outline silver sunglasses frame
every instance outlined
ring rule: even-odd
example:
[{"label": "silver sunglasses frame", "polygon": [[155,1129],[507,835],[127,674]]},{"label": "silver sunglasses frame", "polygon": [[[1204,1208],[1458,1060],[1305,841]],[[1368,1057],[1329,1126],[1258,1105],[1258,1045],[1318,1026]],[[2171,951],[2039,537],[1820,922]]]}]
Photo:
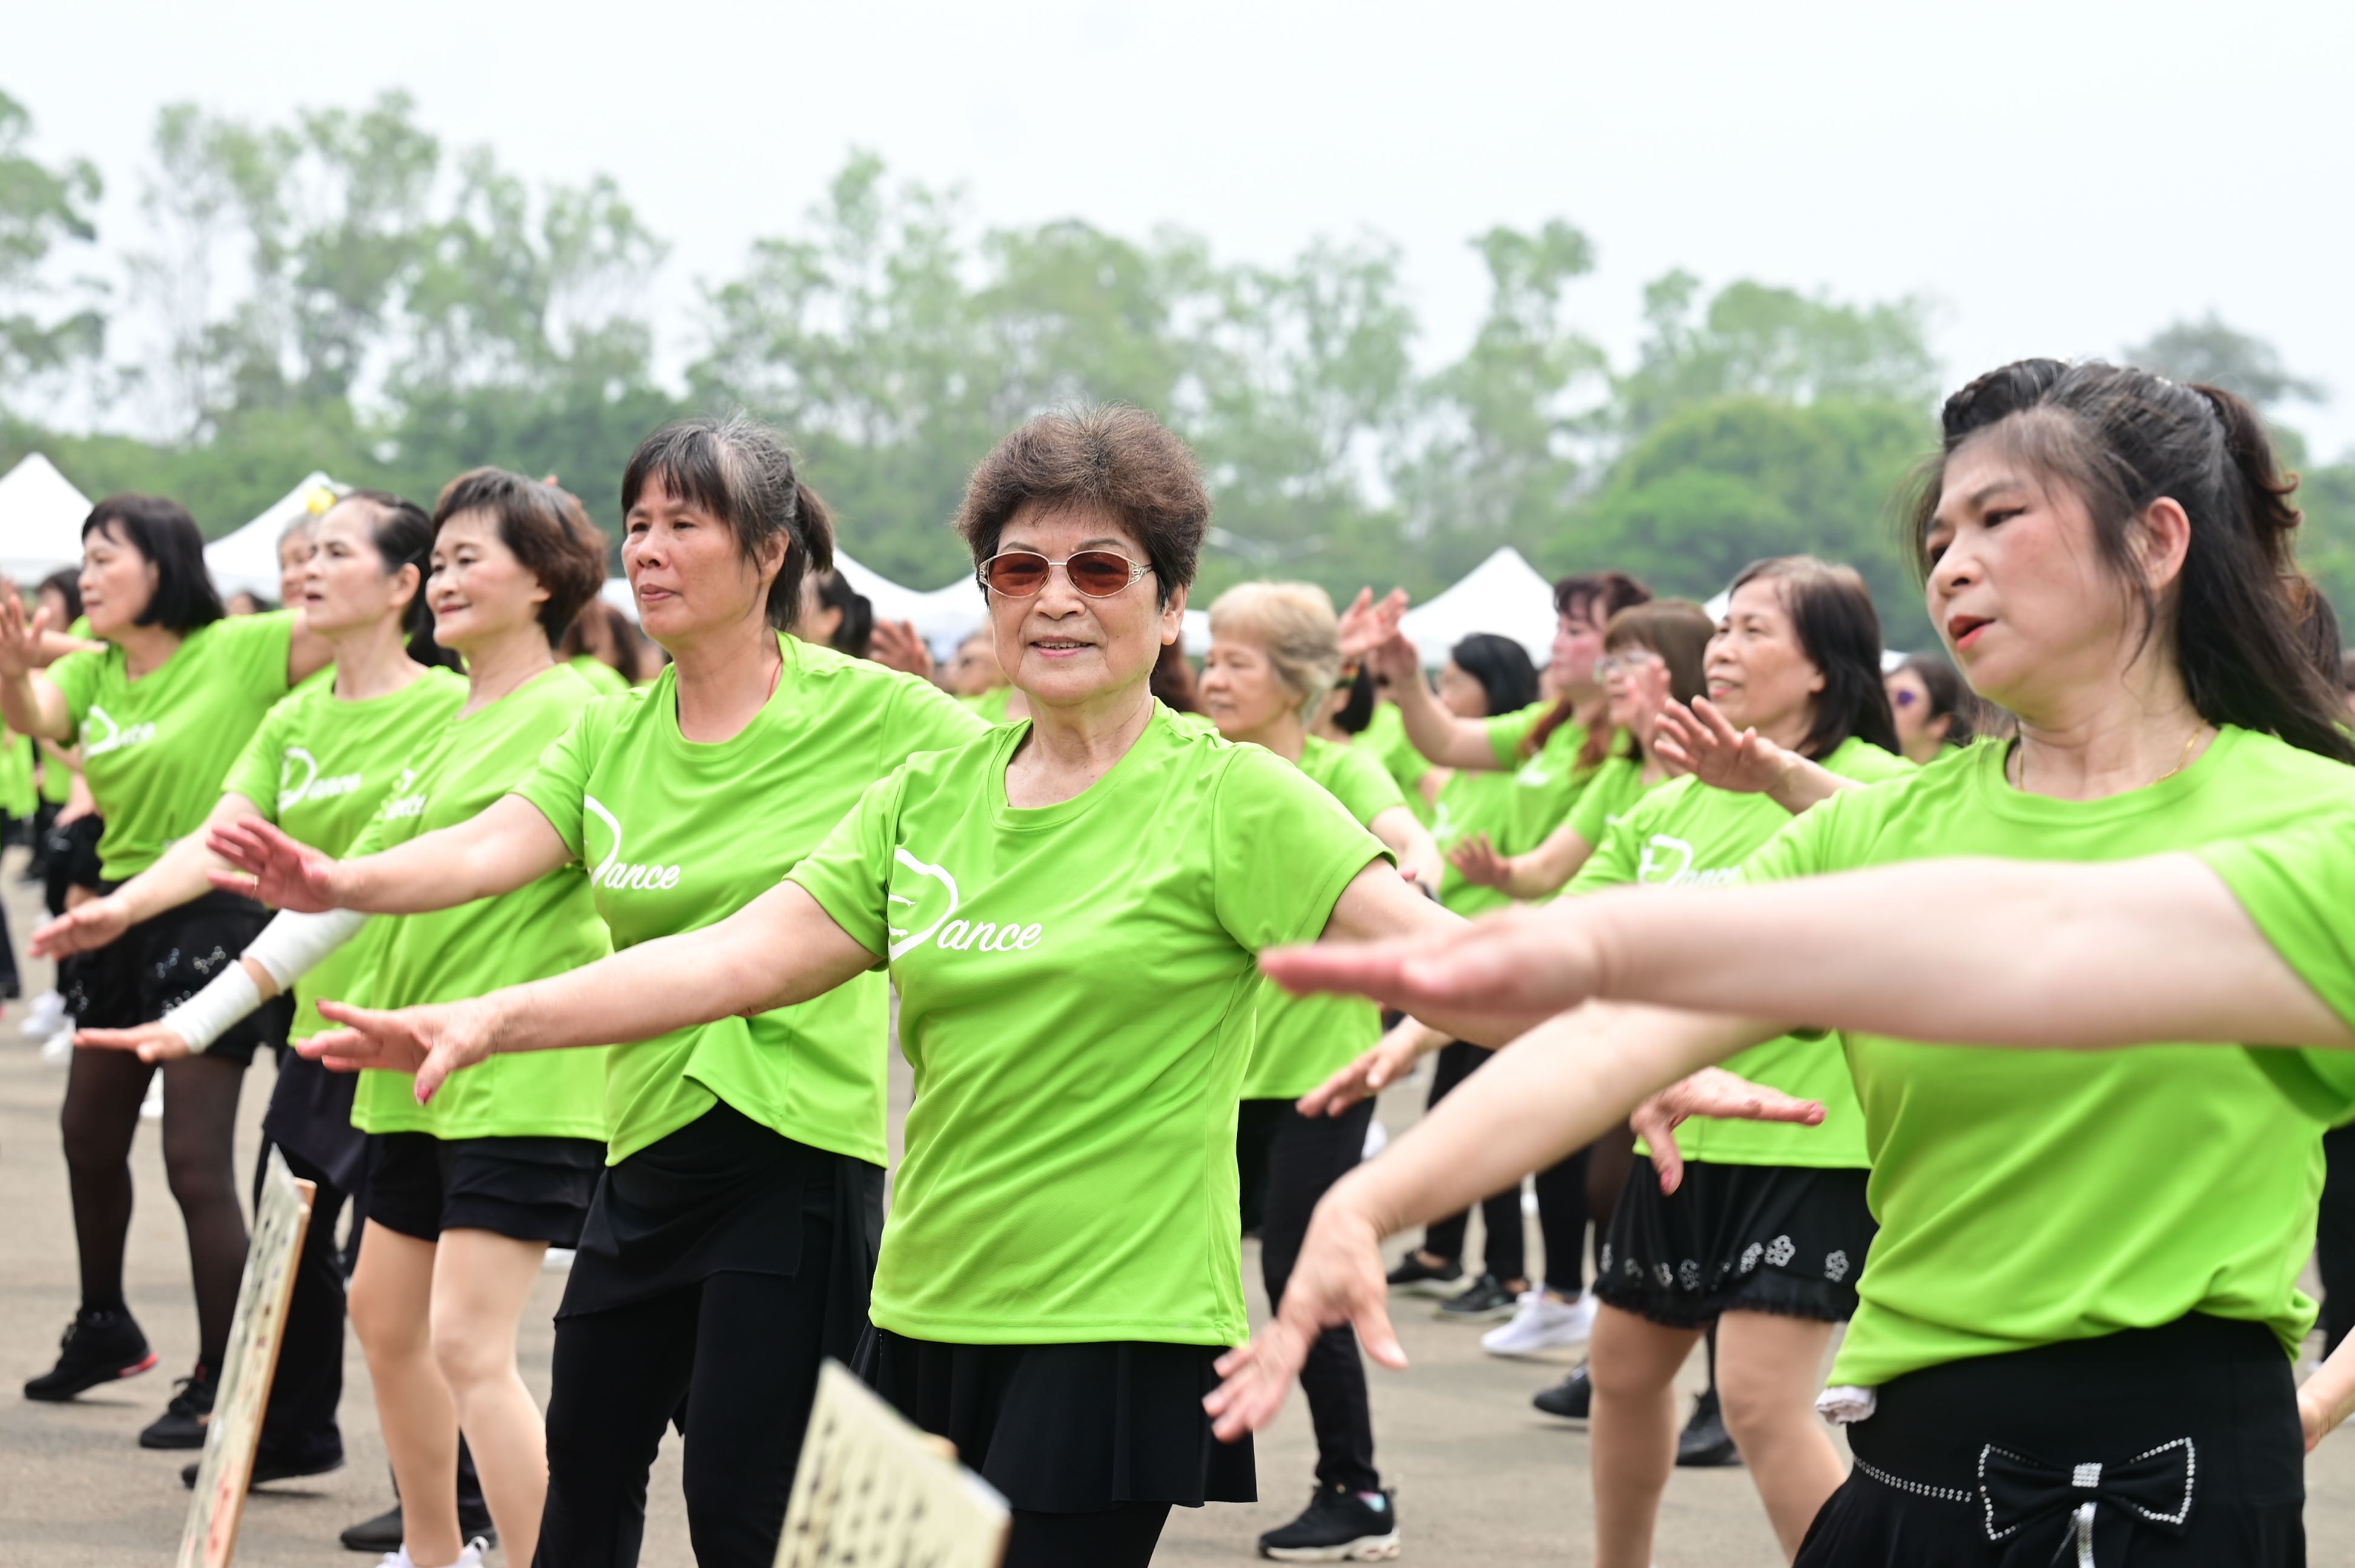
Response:
[{"label": "silver sunglasses frame", "polygon": [[[1127,589],[1154,570],[1150,563],[1138,563],[1114,550],[1094,549],[1078,553],[1111,555],[1129,565],[1128,580],[1111,594],[1098,595],[1088,593],[1071,579],[1068,568],[1071,556],[1060,560],[1048,559],[1049,575],[1060,567],[1075,591],[1089,599],[1110,599]],[[996,560],[1017,554],[1045,560],[1040,552],[1025,550],[999,551],[975,567],[975,581],[986,596],[1003,591],[994,589],[988,580],[988,569]],[[1029,594],[1007,593],[1006,598],[1030,599],[1045,589],[1046,583],[1042,578],[1040,588]]]}]

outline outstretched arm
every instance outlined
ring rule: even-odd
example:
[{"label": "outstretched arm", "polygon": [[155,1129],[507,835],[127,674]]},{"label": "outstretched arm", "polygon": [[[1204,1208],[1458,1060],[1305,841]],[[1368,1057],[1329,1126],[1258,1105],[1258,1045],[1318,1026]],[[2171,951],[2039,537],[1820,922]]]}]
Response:
[{"label": "outstretched arm", "polygon": [[249,816],[215,828],[206,835],[208,848],[236,870],[211,873],[212,885],[284,908],[314,913],[337,907],[379,914],[410,914],[442,909],[516,890],[568,863],[573,855],[545,816],[521,796],[509,794],[464,822],[425,834],[381,853],[342,862],[299,843],[260,818]]},{"label": "outstretched arm", "polygon": [[63,693],[48,676],[37,673],[53,659],[48,643],[48,612],[45,608],[27,615],[11,583],[0,578],[0,718],[8,729],[39,738],[62,741],[72,733],[72,718]]},{"label": "outstretched arm", "polygon": [[[1927,861],[1747,888],[1623,890],[1489,917],[1474,926],[1358,946],[1325,944],[1263,954],[1262,967],[1290,989],[1359,991],[1418,1013],[1476,1003],[1509,1013],[1552,1012],[1598,996],[1716,1012],[1771,1016],[1934,1043],[2099,1049],[2160,1041],[2355,1047],[2352,1029],[2278,955],[2215,872],[2189,853],[2102,864],[2063,864],[1982,859]],[[2001,985],[1919,986],[1923,974],[2001,975]]]},{"label": "outstretched arm", "polygon": [[1401,635],[1393,635],[1369,652],[1369,661],[1399,709],[1408,738],[1423,757],[1437,766],[1474,771],[1496,771],[1500,766],[1483,724],[1455,715],[1440,703],[1423,676],[1419,652]]},{"label": "outstretched arm", "polygon": [[641,944],[570,973],[453,1003],[381,1012],[322,1001],[321,1014],[346,1026],[302,1043],[301,1053],[342,1072],[374,1066],[414,1072],[419,1103],[428,1102],[449,1074],[498,1054],[635,1042],[729,1016],[752,1014],[810,1000],[874,967],[879,956],[854,940],[798,884],[782,883],[714,926]]},{"label": "outstretched arm", "polygon": [[1553,894],[1568,884],[1593,856],[1594,846],[1580,832],[1566,823],[1557,827],[1537,848],[1518,855],[1498,855],[1484,833],[1461,842],[1448,857],[1467,880],[1499,889],[1518,900],[1533,900]]},{"label": "outstretched arm", "polygon": [[1731,791],[1764,794],[1795,816],[1845,789],[1863,787],[1861,781],[1837,776],[1812,760],[1748,729],[1738,731],[1707,698],[1696,698],[1689,707],[1670,702],[1656,720],[1655,743],[1661,756],[1674,767],[1699,777],[1704,783]]},{"label": "outstretched arm", "polygon": [[[208,848],[206,831],[198,831],[174,842],[155,863],[107,895],[82,902],[34,931],[27,947],[35,957],[54,959],[105,947],[120,938],[130,927],[194,900],[209,891],[208,873],[226,864]],[[225,791],[206,821],[205,830],[225,828],[243,818],[256,817],[258,806],[243,794]]]}]

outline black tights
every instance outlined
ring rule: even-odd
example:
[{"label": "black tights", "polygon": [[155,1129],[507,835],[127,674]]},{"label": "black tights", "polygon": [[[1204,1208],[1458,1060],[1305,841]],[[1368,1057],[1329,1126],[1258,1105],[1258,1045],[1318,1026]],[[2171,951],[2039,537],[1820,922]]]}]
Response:
[{"label": "black tights", "polygon": [[[1282,1113],[1271,1135],[1265,1161],[1268,1171],[1262,1248],[1263,1280],[1272,1309],[1280,1304],[1316,1204],[1332,1185],[1359,1163],[1375,1102],[1368,1098],[1335,1118],[1304,1118],[1289,1101],[1245,1101],[1244,1107],[1273,1106]],[[1309,1346],[1298,1376],[1307,1398],[1317,1449],[1316,1478],[1321,1486],[1367,1493],[1380,1489],[1366,1377],[1353,1330],[1345,1324],[1326,1329]]]},{"label": "black tights", "polygon": [[1008,1546],[1002,1568],[1148,1568],[1172,1504],[1135,1502],[1100,1512],[1068,1514],[1014,1510]]},{"label": "black tights", "polygon": [[[1517,1181],[1483,1200],[1480,1205],[1484,1224],[1483,1270],[1503,1281],[1526,1278],[1525,1243],[1520,1181]],[[1444,1044],[1439,1054],[1426,1106],[1434,1107],[1494,1054],[1493,1051],[1458,1040]],[[1456,1260],[1464,1255],[1469,1213],[1468,1210],[1431,1223],[1425,1229],[1423,1250],[1433,1256]]]},{"label": "black tights", "polygon": [[[186,1221],[199,1330],[199,1361],[217,1373],[222,1365],[248,1242],[233,1157],[235,1118],[246,1066],[233,1060],[192,1056],[165,1065],[162,1140],[168,1183]],[[127,1052],[78,1048],[73,1054],[60,1121],[80,1256],[82,1305],[86,1308],[123,1308],[123,1254],[134,1196],[129,1157],[149,1078],[158,1069]]]}]

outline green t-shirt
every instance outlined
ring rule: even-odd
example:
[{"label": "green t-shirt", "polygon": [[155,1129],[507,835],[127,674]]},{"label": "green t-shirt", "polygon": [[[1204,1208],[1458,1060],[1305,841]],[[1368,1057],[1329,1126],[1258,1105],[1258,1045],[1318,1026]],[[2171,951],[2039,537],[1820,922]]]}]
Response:
[{"label": "green t-shirt", "polygon": [[1001,684],[983,693],[954,699],[991,726],[1009,723],[1008,706],[1013,692],[1011,684]]},{"label": "green t-shirt", "polygon": [[48,674],[66,698],[73,727],[67,743],[80,746],[83,772],[106,826],[100,845],[101,874],[108,880],[124,880],[149,867],[171,843],[201,825],[219,795],[220,782],[273,704],[288,694],[293,611],[219,620],[190,631],[163,664],[135,681],[127,678],[121,647],[69,654],[50,666]]},{"label": "green t-shirt", "polygon": [[1350,880],[1383,851],[1301,771],[1263,749],[1175,725],[1159,706],[1139,740],[1101,779],[1070,801],[1019,810],[1007,803],[1006,768],[1029,727],[1008,725],[958,750],[919,756],[874,786],[818,850],[791,873],[844,929],[887,961],[900,997],[900,1034],[916,1085],[869,1315],[882,1330],[951,1344],[1146,1340],[1209,1346],[1240,1343],[1247,1331],[1241,1287],[1233,1140],[1259,988],[1258,949],[1316,938]]},{"label": "green t-shirt", "polygon": [[42,803],[61,805],[70,799],[75,770],[65,763],[37,748],[37,742],[36,746],[36,764],[39,771],[38,796]]},{"label": "green t-shirt", "polygon": [[[1951,1361],[2165,1324],[2191,1312],[2266,1323],[2293,1351],[2315,1317],[2296,1281],[2313,1244],[2325,1118],[2285,1090],[2254,1052],[2176,1044],[2096,1053],[1928,1045],[1853,1032],[1842,1037],[1865,1122],[1871,1210],[1881,1227],[1859,1284],[1860,1301],[1831,1380],[1865,1385]],[[1994,856],[2042,861],[2115,861],[2210,844],[2346,811],[2355,804],[2355,770],[2257,734],[2227,727],[2191,766],[2150,786],[2103,800],[2074,802],[2019,792],[2005,779],[2006,743],[1988,740],[1900,779],[1838,795],[1793,821],[1743,864],[1744,879],[1764,881],[1941,856]],[[1913,981],[1929,987],[2003,983],[2002,977],[1924,973]]]},{"label": "green t-shirt", "polygon": [[[1256,1039],[1242,1088],[1243,1099],[1295,1099],[1316,1087],[1380,1038],[1380,1007],[1364,999],[1338,994],[1294,995],[1269,980],[1263,983],[1259,1001]],[[1372,758],[1356,749],[1307,736],[1299,769],[1335,798],[1356,821],[1370,829],[1376,816],[1406,803],[1396,783]]]},{"label": "green t-shirt", "polygon": [[[1794,819],[1768,796],[1716,789],[1689,776],[1669,780],[1628,808],[1566,891],[1579,895],[1614,885],[1713,886],[1739,879],[1742,862]],[[1827,1118],[1817,1128],[1758,1121],[1693,1118],[1678,1128],[1677,1142],[1687,1159],[1720,1164],[1859,1169],[1868,1165],[1862,1114],[1838,1041],[1813,1031],[1779,1036],[1730,1058],[1722,1065],[1746,1079],[1824,1103]],[[1910,775],[1913,764],[1853,736],[1821,761],[1835,775],[1870,783]]]},{"label": "green t-shirt", "polygon": [[[1431,832],[1437,845],[1444,853],[1476,834],[1486,833],[1500,853],[1510,853],[1516,789],[1511,774],[1456,768],[1440,789]],[[1440,900],[1444,907],[1467,918],[1508,906],[1513,900],[1502,890],[1467,881],[1450,861],[1441,879]]]},{"label": "green t-shirt", "polygon": [[[378,918],[370,925],[382,927],[353,1000],[372,1007],[395,1008],[462,1000],[570,971],[610,955],[611,946],[582,868],[574,863],[511,892],[428,913]],[[353,858],[389,849],[431,832],[468,821],[510,791],[596,698],[586,681],[559,664],[476,712],[445,725],[438,739],[397,778],[382,807],[350,849]],[[366,1071],[355,1094],[354,1124],[371,1133],[422,1131],[451,1140],[487,1137],[541,1136],[604,1139],[605,1047],[499,1054],[449,1078],[428,1107],[415,1104],[411,1074]]]},{"label": "green t-shirt", "polygon": [[593,654],[584,653],[573,656],[565,662],[579,673],[598,696],[621,694],[632,689],[631,683],[616,669]]},{"label": "green t-shirt", "polygon": [[1563,822],[1601,765],[1582,766],[1579,758],[1589,735],[1587,726],[1571,718],[1556,727],[1532,755],[1526,745],[1536,727],[1557,705],[1552,700],[1543,700],[1519,711],[1484,721],[1489,742],[1500,767],[1511,770],[1517,787],[1509,853],[1520,853],[1540,844]]},{"label": "green t-shirt", "polygon": [[[718,923],[756,897],[820,843],[870,785],[916,753],[963,745],[986,728],[954,699],[915,677],[781,635],[785,668],[770,700],[736,737],[709,745],[687,741],[678,726],[675,666],[647,687],[594,704],[513,789],[543,813],[589,871],[594,902],[617,949]],[[871,973],[797,1006],[701,1025],[611,1048],[605,1097],[610,1161],[616,1162],[698,1119],[719,1100],[787,1138],[881,1165],[885,1162],[889,1004],[882,975]]]},{"label": "green t-shirt", "polygon": [[[2355,923],[2348,913],[2355,908],[2355,814],[2343,813],[2277,833],[2219,842],[2198,852],[2223,879],[2264,935],[2326,1003],[2355,1024]],[[2251,1053],[2285,1089],[2333,1127],[2355,1119],[2355,1050],[2252,1048]]]},{"label": "green t-shirt", "polygon": [[1419,789],[1422,779],[1434,767],[1415,747],[1406,732],[1401,710],[1391,700],[1378,701],[1367,728],[1357,736],[1352,746],[1366,749],[1397,784],[1411,810],[1427,828],[1435,821],[1436,808]]},{"label": "green t-shirt", "polygon": [[[221,792],[240,795],[294,840],[331,855],[343,856],[372,820],[404,768],[431,747],[464,705],[467,680],[447,669],[432,668],[396,693],[356,702],[336,700],[332,682],[307,681],[271,709],[220,786]],[[297,1008],[289,1038],[304,1040],[327,1026],[315,1009],[318,997],[347,998],[368,968],[366,957],[385,922],[376,920],[311,970],[296,985]]]},{"label": "green t-shirt", "polygon": [[1631,746],[1625,744],[1596,769],[1588,786],[1580,793],[1564,822],[1588,844],[1590,852],[1598,851],[1612,832],[1646,794],[1667,781],[1664,778],[1646,781],[1643,760],[1633,753]]},{"label": "green t-shirt", "polygon": [[0,815],[19,819],[31,819],[37,809],[38,800],[35,780],[36,745],[31,737],[0,731]]}]

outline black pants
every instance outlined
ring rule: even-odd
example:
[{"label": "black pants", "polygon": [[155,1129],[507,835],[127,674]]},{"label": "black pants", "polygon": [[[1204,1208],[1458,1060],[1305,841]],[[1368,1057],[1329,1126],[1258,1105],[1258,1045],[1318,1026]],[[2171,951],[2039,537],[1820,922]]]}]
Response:
[{"label": "black pants", "polygon": [[1583,1265],[1590,1218],[1588,1190],[1593,1150],[1591,1144],[1536,1174],[1534,1182],[1544,1252],[1544,1286],[1567,1300],[1577,1296],[1583,1289]]},{"label": "black pants", "polygon": [[2328,1132],[2323,1140],[2328,1171],[2320,1201],[2317,1243],[2317,1265],[2324,1295],[2319,1322],[2326,1335],[2326,1356],[2355,1330],[2355,1125]]},{"label": "black pants", "polygon": [[[1273,1106],[1281,1115],[1245,1118],[1245,1124],[1266,1127],[1266,1190],[1261,1250],[1263,1280],[1271,1307],[1280,1304],[1316,1203],[1332,1185],[1359,1163],[1375,1103],[1364,1100],[1337,1118],[1305,1118],[1288,1101],[1244,1101],[1244,1108]],[[1354,1330],[1346,1325],[1326,1329],[1310,1348],[1300,1373],[1317,1444],[1316,1478],[1320,1487],[1369,1492],[1379,1489],[1367,1383]]]},{"label": "black pants", "polygon": [[[827,1270],[807,1266],[795,1277],[725,1272],[634,1304],[558,1319],[547,1425],[549,1480],[535,1568],[627,1568],[637,1562],[642,1542],[648,1474],[666,1425],[677,1415],[685,1436],[683,1483],[694,1555],[700,1568],[772,1568],[822,1358]],[[805,1259],[824,1259],[832,1242],[827,1224],[813,1216],[805,1219]]]},{"label": "black pants", "polygon": [[[1480,1205],[1486,1234],[1483,1252],[1485,1271],[1504,1281],[1526,1277],[1524,1226],[1518,1181],[1484,1200]],[[1489,1050],[1456,1040],[1440,1050],[1427,1104],[1433,1107],[1493,1054]],[[1466,1211],[1427,1225],[1422,1250],[1444,1259],[1463,1257],[1469,1216]]]},{"label": "black pants", "polygon": [[[311,1217],[296,1267],[288,1312],[256,1457],[305,1468],[339,1459],[344,1453],[336,1414],[343,1385],[346,1278],[336,1234],[338,1218],[349,1196],[320,1169],[300,1155],[280,1148],[293,1176],[315,1183]],[[256,1171],[253,1202],[260,1208],[262,1175],[274,1145],[265,1139]]]},{"label": "black pants", "polygon": [[1102,1512],[1068,1514],[1014,1510],[1004,1568],[1148,1568],[1172,1504],[1165,1503],[1130,1503]]}]

